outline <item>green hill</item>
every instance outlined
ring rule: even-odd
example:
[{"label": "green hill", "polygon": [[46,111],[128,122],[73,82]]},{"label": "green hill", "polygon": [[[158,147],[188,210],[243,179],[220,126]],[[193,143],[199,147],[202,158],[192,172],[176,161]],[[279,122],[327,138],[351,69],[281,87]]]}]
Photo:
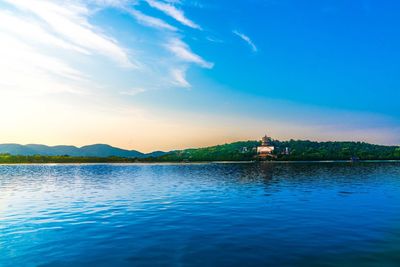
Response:
[{"label": "green hill", "polygon": [[0,144],[0,154],[8,154],[16,156],[33,156],[37,155],[46,156],[63,156],[67,155],[71,157],[96,157],[105,158],[110,157],[133,158],[139,158],[156,157],[161,155],[165,152],[158,151],[147,154],[145,154],[135,150],[127,150],[114,147],[104,144],[99,144],[89,145],[81,147],[69,146],[50,146],[35,144],[22,145],[18,144]]},{"label": "green hill", "polygon": [[[119,162],[123,163],[136,162],[195,162],[218,161],[249,161],[256,160],[256,149],[261,143],[257,141],[245,141],[195,149],[189,149],[167,152],[156,152],[149,154],[144,154],[134,157],[130,154],[117,156],[103,156],[97,157],[89,155],[87,156],[77,156],[31,155],[22,155],[0,154],[0,163],[92,163]],[[276,159],[271,160],[290,161],[321,160],[348,160],[353,157],[362,160],[400,160],[400,147],[396,146],[387,146],[377,145],[360,142],[321,142],[294,140],[284,141],[272,140],[271,142],[275,147],[275,151]],[[99,153],[97,149],[94,154],[104,154],[104,150]],[[287,147],[289,150],[289,154],[284,153]],[[118,149],[113,149],[118,152]]]},{"label": "green hill", "polygon": [[247,141],[243,142],[238,142],[227,144],[203,148],[193,149],[189,149],[177,151],[173,151],[169,153],[153,159],[155,161],[163,161],[167,162],[188,161],[192,162],[201,161],[244,161],[253,160],[256,152],[255,149],[260,143],[256,141]]},{"label": "green hill", "polygon": [[[299,141],[291,140],[283,142],[273,141],[274,145],[277,146],[278,159],[283,160],[347,160],[353,157],[357,157],[362,160],[383,160],[400,159],[400,147],[396,146],[387,146],[370,144],[362,142],[325,142]],[[290,155],[278,155],[286,146],[290,149]]]},{"label": "green hill", "polygon": [[[318,160],[348,160],[353,157],[362,160],[400,160],[400,147],[396,146],[388,146],[376,145],[360,142],[321,142],[294,140],[285,141],[271,140],[276,149],[274,153],[278,157],[274,160],[293,161]],[[193,162],[210,161],[247,161],[256,159],[256,147],[261,143],[257,141],[247,141],[196,149],[189,149],[178,151],[174,151],[160,157],[154,158],[154,161],[176,162],[183,161]],[[289,155],[284,154],[285,148],[289,149]]]}]

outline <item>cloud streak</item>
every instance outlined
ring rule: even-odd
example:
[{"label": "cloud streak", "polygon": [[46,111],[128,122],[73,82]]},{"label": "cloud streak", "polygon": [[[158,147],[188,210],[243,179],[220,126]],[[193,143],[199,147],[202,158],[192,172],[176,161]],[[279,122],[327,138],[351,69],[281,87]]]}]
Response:
[{"label": "cloud streak", "polygon": [[234,34],[240,38],[244,41],[249,45],[253,52],[257,52],[258,50],[258,49],[251,39],[246,35],[236,30],[234,30],[233,33]]},{"label": "cloud streak", "polygon": [[0,11],[0,31],[6,32],[24,39],[28,41],[29,40],[49,46],[53,46],[67,50],[71,50],[88,55],[91,53],[89,51],[83,48],[70,43],[55,36],[44,29],[41,25],[37,23],[33,20],[31,20],[16,16],[13,13],[5,11]]},{"label": "cloud streak", "polygon": [[183,11],[170,4],[161,2],[154,0],[146,0],[147,3],[153,8],[157,9],[162,12],[171,17],[182,24],[191,28],[197,29],[201,30],[201,27],[197,24],[189,19],[185,16]]},{"label": "cloud streak", "polygon": [[121,91],[120,94],[123,95],[131,96],[135,96],[144,92],[146,92],[146,89],[142,88],[132,88],[132,89],[125,91]]},{"label": "cloud streak", "polygon": [[204,68],[208,68],[209,69],[213,68],[214,64],[203,59],[203,58],[196,54],[191,51],[188,45],[181,40],[177,38],[171,38],[167,44],[166,43],[166,48],[173,53],[176,57],[185,62],[192,63],[194,63]]},{"label": "cloud streak", "polygon": [[187,69],[185,68],[176,68],[178,69],[173,69],[171,70],[171,74],[174,80],[173,82],[178,86],[181,87],[186,88],[190,88],[191,86],[189,82],[187,81],[186,77],[186,73]]},{"label": "cloud streak", "polygon": [[12,93],[13,95],[22,93],[26,95],[56,93],[64,92],[71,93],[83,93],[83,90],[75,84],[86,80],[85,75],[78,70],[70,66],[63,61],[59,59],[41,54],[37,50],[30,46],[24,44],[17,39],[6,34],[0,32],[0,55],[2,62],[0,65],[0,72],[2,75],[0,91],[1,95]]},{"label": "cloud streak", "polygon": [[[41,0],[0,0],[5,8],[0,11],[0,46],[2,58],[0,69],[6,78],[1,80],[0,97],[13,92],[18,95],[70,93],[76,95],[98,94],[99,89],[102,93],[113,95],[117,98],[123,95],[134,95],[141,92],[131,89],[133,83],[137,89],[142,87],[146,91],[167,88],[187,88],[192,87],[185,74],[192,65],[210,69],[215,65],[192,51],[188,43],[182,41],[185,33],[183,25],[191,28],[200,29],[198,25],[185,17],[184,12],[173,5],[181,4],[175,1],[141,0],[75,0],[63,1]],[[110,8],[131,15],[137,24],[154,30],[141,35],[140,39],[135,39],[135,31],[141,34],[140,28],[129,29],[123,33],[129,32],[132,36],[124,39],[124,46],[120,42],[119,35],[111,36],[106,30],[110,29],[107,25],[95,24],[92,19],[101,10]],[[177,25],[173,25],[158,17],[144,13],[141,9],[141,2],[147,2],[153,8],[159,10],[178,21]],[[113,61],[116,65],[108,64],[104,59]],[[109,77],[101,74],[111,73]],[[24,75],[24,79],[19,79],[20,75]]]},{"label": "cloud streak", "polygon": [[169,24],[158,18],[146,15],[139,11],[135,10],[127,10],[137,21],[143,25],[162,30],[176,31],[179,30],[175,27]]},{"label": "cloud streak", "polygon": [[88,18],[90,14],[88,7],[78,3],[69,1],[63,2],[44,1],[32,0],[28,1],[20,0],[5,0],[5,1],[24,12],[28,12],[29,15],[33,15],[40,19],[41,22],[45,22],[47,27],[49,27],[66,41],[72,44],[88,51],[106,56],[124,67],[137,67],[137,65],[131,61],[126,50],[119,45],[117,41],[108,36],[104,35],[101,31],[88,22]]}]

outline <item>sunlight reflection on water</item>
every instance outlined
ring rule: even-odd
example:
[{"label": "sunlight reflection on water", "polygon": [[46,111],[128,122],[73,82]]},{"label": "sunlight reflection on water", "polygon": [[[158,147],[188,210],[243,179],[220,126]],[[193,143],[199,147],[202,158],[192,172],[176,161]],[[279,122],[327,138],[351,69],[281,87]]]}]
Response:
[{"label": "sunlight reflection on water", "polygon": [[91,165],[0,165],[0,266],[110,266],[153,266],[157,265],[176,266],[244,266],[276,265],[283,266],[346,266],[356,262],[358,266],[398,266],[400,259],[400,163],[308,163],[286,164],[259,163],[255,164],[243,164]]}]

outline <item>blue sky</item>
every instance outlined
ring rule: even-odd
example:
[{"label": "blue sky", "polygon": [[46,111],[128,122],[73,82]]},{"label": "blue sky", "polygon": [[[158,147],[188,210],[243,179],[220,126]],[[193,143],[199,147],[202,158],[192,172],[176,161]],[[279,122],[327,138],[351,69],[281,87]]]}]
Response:
[{"label": "blue sky", "polygon": [[48,1],[0,0],[0,54],[3,59],[0,65],[1,77],[0,98],[1,123],[6,130],[0,134],[0,142],[67,144],[107,143],[118,146],[143,150],[184,148],[208,145],[244,139],[255,139],[267,132],[277,139],[354,140],[386,144],[400,144],[400,116],[399,99],[400,35],[399,2],[370,0],[337,1],[251,0],[247,1],[135,0],[92,0]]}]

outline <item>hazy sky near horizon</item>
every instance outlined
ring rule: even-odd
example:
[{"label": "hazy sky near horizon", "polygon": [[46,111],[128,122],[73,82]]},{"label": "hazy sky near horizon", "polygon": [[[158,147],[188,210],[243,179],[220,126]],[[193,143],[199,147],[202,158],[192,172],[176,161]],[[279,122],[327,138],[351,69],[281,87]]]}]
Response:
[{"label": "hazy sky near horizon", "polygon": [[82,145],[100,143],[144,151],[177,149],[210,145],[238,140],[257,139],[266,132],[276,139],[353,140],[385,144],[400,144],[400,50],[400,2],[392,0],[310,0],[306,1],[286,0],[219,0],[23,0],[0,0],[0,143],[29,143]]}]

